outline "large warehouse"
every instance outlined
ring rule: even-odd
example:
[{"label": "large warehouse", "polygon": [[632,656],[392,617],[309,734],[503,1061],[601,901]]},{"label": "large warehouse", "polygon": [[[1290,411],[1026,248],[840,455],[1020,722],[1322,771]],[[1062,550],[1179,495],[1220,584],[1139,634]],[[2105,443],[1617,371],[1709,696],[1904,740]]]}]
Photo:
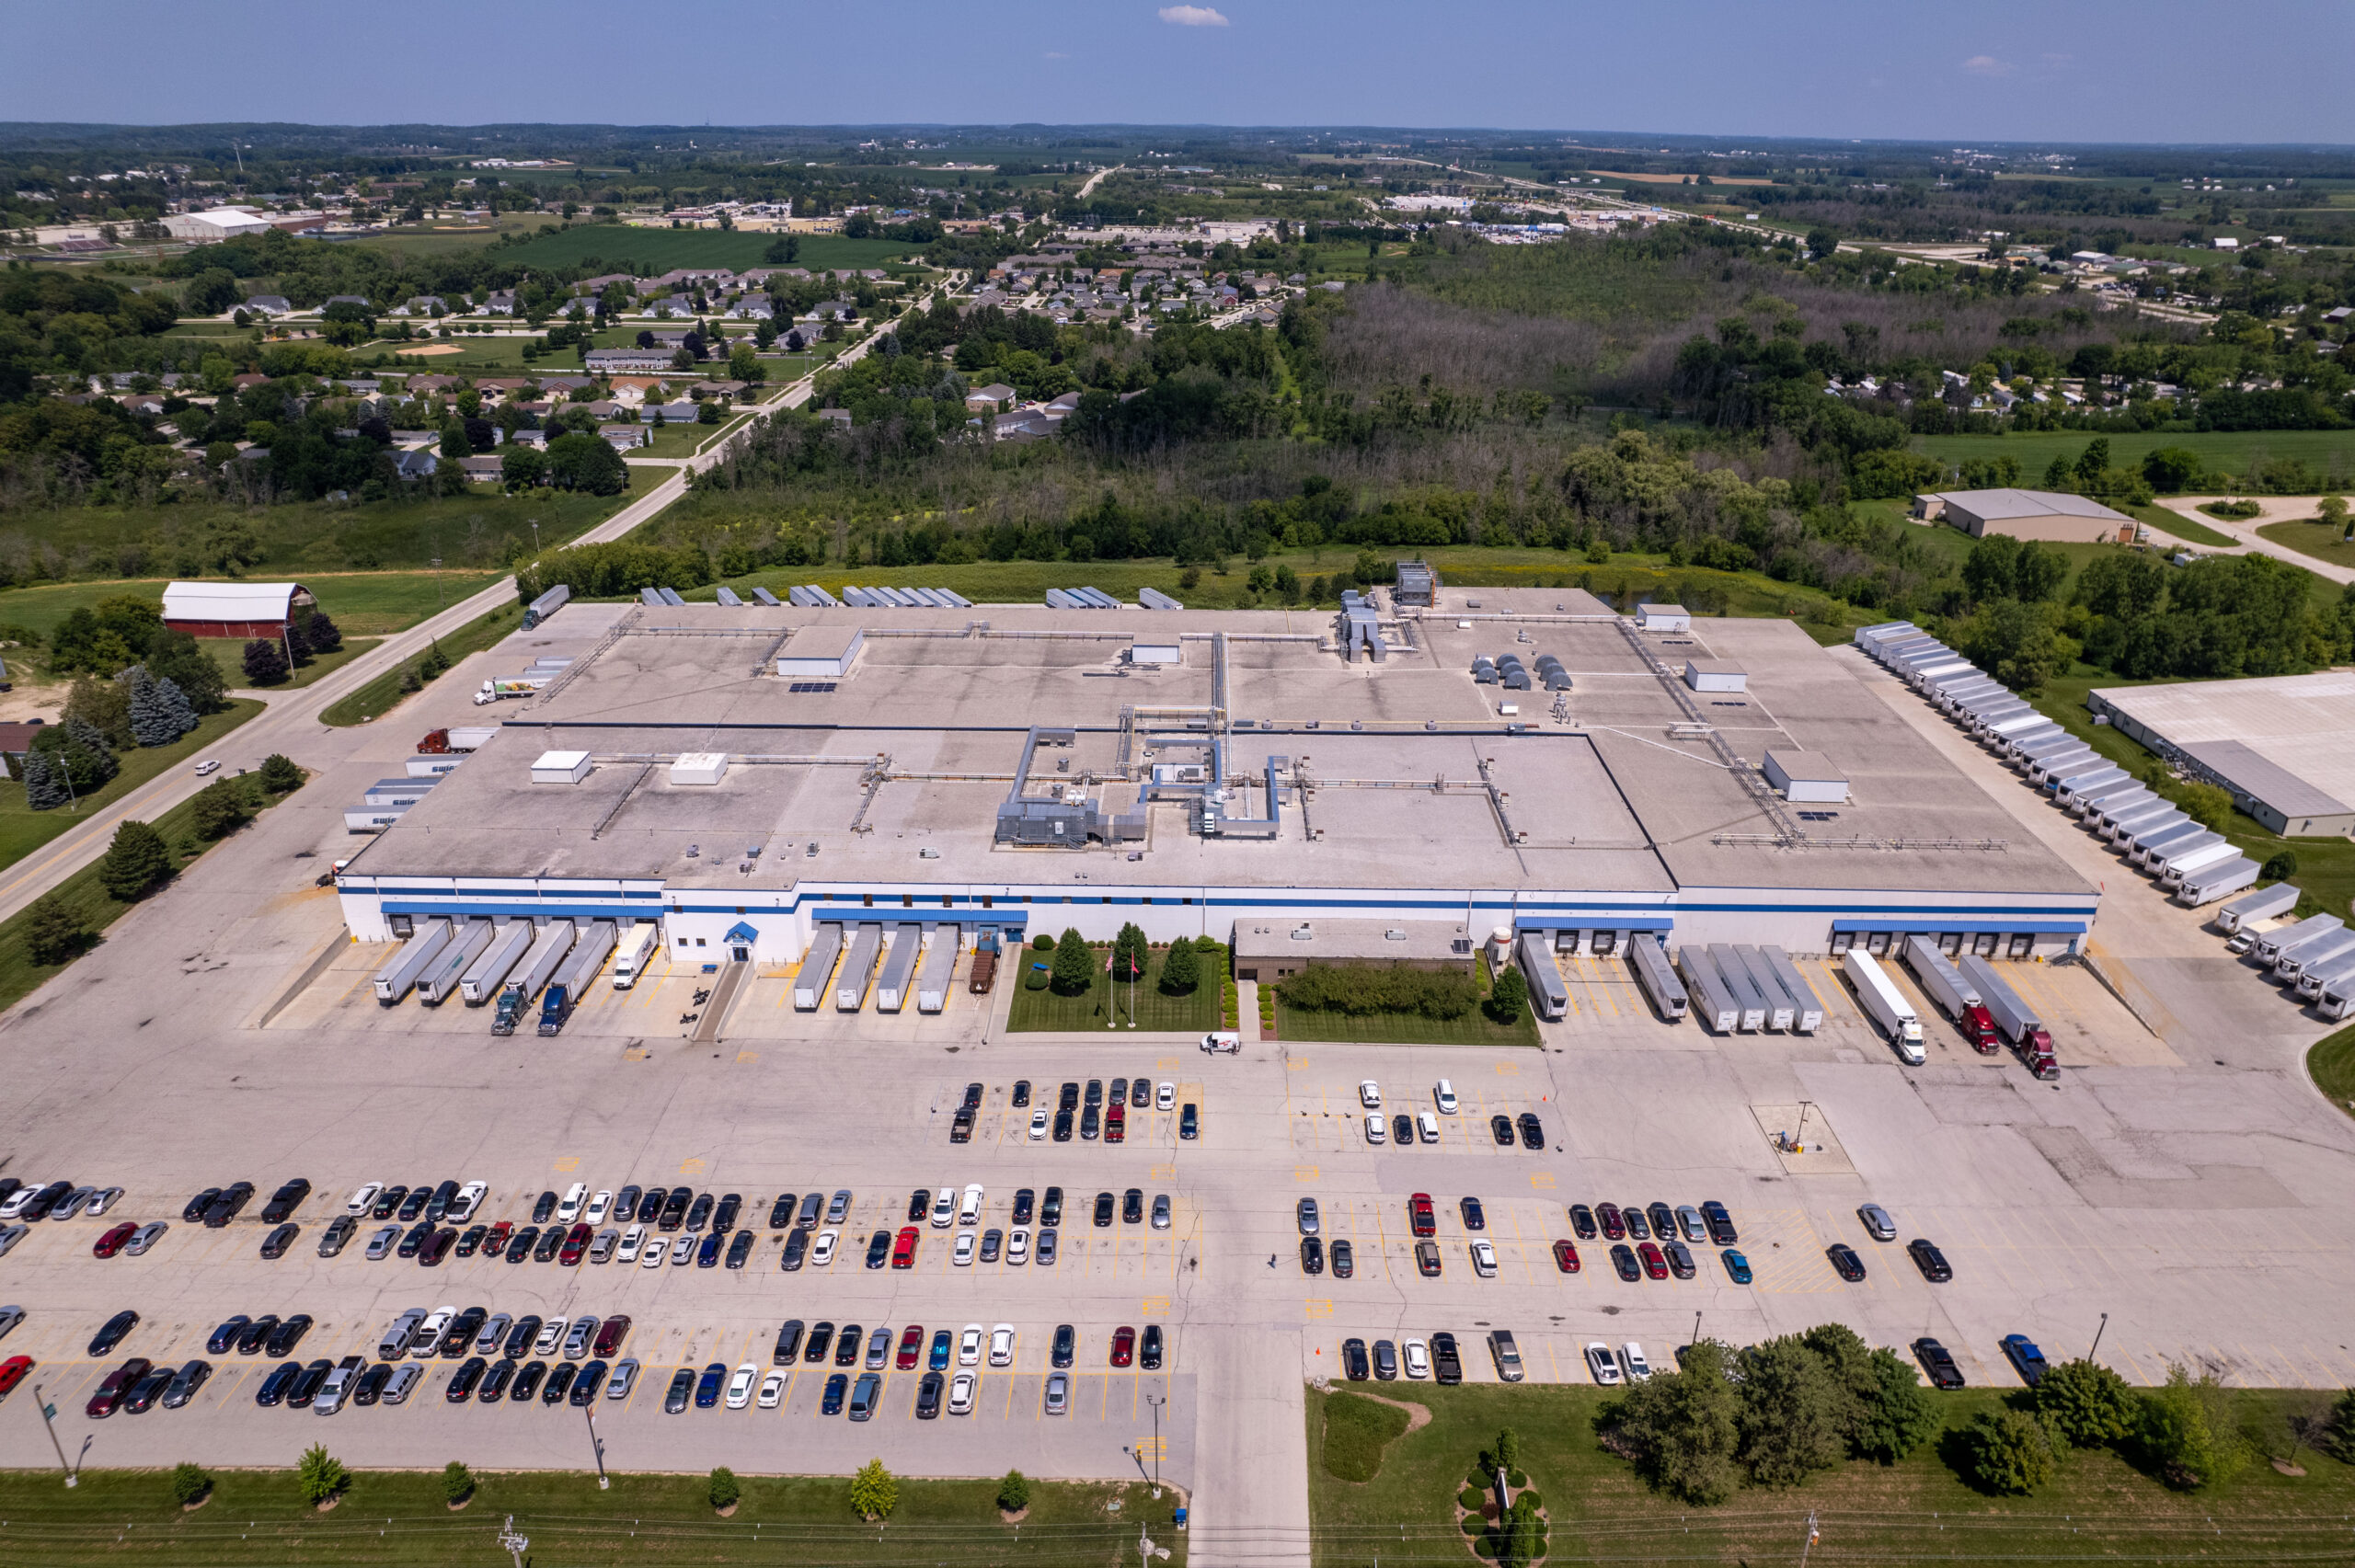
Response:
[{"label": "large warehouse", "polygon": [[2088,498],[2063,493],[2011,488],[1924,493],[1915,498],[1912,515],[1927,521],[1942,521],[1976,538],[1994,533],[2024,540],[2083,543],[2133,543],[2140,526],[2135,520]]},{"label": "large warehouse", "polygon": [[2232,791],[2240,808],[2280,836],[2334,836],[2355,832],[2355,672],[2340,670],[2294,676],[2099,689],[2087,693],[2088,709],[2166,760]]},{"label": "large warehouse", "polygon": [[1029,605],[927,609],[581,605],[504,647],[563,673],[529,697],[486,709],[504,726],[358,853],[339,883],[350,931],[364,941],[403,935],[418,917],[452,914],[661,919],[675,958],[794,963],[822,922],[902,923],[1108,937],[1132,921],[1155,940],[1334,921],[1333,933],[1365,930],[1373,955],[1543,931],[1560,947],[1613,952],[1639,938],[1775,944],[1797,955],[1833,952],[1908,932],[1946,933],[1980,951],[2021,957],[2071,951],[2093,922],[2098,895],[1793,624],[1711,619],[1689,630],[1647,632],[1576,589],[1445,588],[1429,610],[1373,607],[1379,649],[1329,614],[1304,611],[1073,612]]}]

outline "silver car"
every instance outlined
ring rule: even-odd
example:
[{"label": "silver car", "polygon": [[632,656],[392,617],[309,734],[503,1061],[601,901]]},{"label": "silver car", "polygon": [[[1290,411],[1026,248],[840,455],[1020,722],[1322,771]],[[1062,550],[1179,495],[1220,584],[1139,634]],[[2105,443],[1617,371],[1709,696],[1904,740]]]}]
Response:
[{"label": "silver car", "polygon": [[854,1196],[850,1189],[839,1189],[833,1194],[826,1209],[825,1220],[828,1225],[837,1225],[845,1221]]},{"label": "silver car", "polygon": [[29,1227],[20,1223],[0,1226],[0,1257],[5,1257],[9,1251],[29,1233]]},{"label": "silver car", "polygon": [[512,1316],[501,1311],[491,1315],[485,1322],[473,1345],[474,1354],[488,1356],[496,1356],[513,1322]]},{"label": "silver car", "polygon": [[579,1360],[584,1356],[600,1324],[600,1319],[592,1315],[584,1315],[573,1321],[565,1337],[561,1354],[565,1360]]},{"label": "silver car", "polygon": [[1304,1236],[1317,1236],[1320,1232],[1320,1219],[1318,1207],[1315,1198],[1304,1196],[1298,1200],[1296,1210],[1299,1232]]},{"label": "silver car", "polygon": [[1045,1413],[1052,1415],[1065,1414],[1068,1407],[1069,1380],[1067,1372],[1054,1371],[1049,1377],[1045,1384],[1044,1405]]},{"label": "silver car", "polygon": [[99,1190],[92,1185],[76,1186],[49,1212],[47,1218],[55,1220],[68,1219],[76,1216]]},{"label": "silver car", "polygon": [[364,1357],[354,1355],[346,1356],[327,1374],[314,1397],[311,1409],[322,1417],[335,1413],[350,1395],[367,1365]]},{"label": "silver car", "polygon": [[1856,1210],[1858,1218],[1873,1239],[1879,1242],[1893,1242],[1897,1234],[1893,1220],[1885,1209],[1876,1203],[1866,1203]]},{"label": "silver car", "polygon": [[21,1306],[12,1304],[0,1307],[0,1338],[3,1338],[24,1320],[26,1313]]},{"label": "silver car", "polygon": [[403,1403],[423,1378],[423,1371],[416,1363],[406,1362],[396,1367],[385,1385],[380,1396],[381,1402],[389,1405],[397,1405]]},{"label": "silver car", "polygon": [[200,1359],[189,1361],[174,1375],[160,1402],[165,1408],[176,1409],[186,1406],[210,1376],[212,1369],[210,1363]]},{"label": "silver car", "polygon": [[83,1212],[86,1218],[97,1218],[104,1216],[123,1195],[124,1189],[120,1186],[109,1186],[98,1190],[86,1203]]},{"label": "silver car", "polygon": [[609,1400],[617,1401],[627,1399],[640,1368],[640,1362],[635,1358],[625,1358],[615,1365],[604,1395]]},{"label": "silver car", "polygon": [[144,1224],[125,1242],[124,1251],[129,1255],[144,1255],[169,1229],[168,1223],[164,1221],[153,1221]]},{"label": "silver car", "polygon": [[1706,1243],[1708,1238],[1706,1224],[1698,1210],[1691,1206],[1679,1206],[1673,1212],[1686,1242],[1693,1243]]},{"label": "silver car", "polygon": [[381,1228],[371,1239],[365,1250],[365,1257],[371,1261],[380,1261],[390,1254],[397,1246],[403,1232],[400,1226],[388,1225]]},{"label": "silver car", "polygon": [[1155,1195],[1152,1208],[1151,1226],[1156,1230],[1169,1230],[1172,1223],[1172,1209],[1170,1196],[1166,1194]]}]

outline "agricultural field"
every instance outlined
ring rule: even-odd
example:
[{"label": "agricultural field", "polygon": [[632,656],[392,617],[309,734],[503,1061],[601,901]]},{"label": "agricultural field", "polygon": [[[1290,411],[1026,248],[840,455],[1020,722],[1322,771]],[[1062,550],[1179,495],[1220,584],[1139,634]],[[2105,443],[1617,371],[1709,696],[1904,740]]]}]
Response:
[{"label": "agricultural field", "polygon": [[[675,269],[724,267],[738,270],[767,265],[765,252],[781,235],[734,231],[652,229],[597,223],[546,233],[503,252],[501,258],[528,268],[583,265],[594,258],[618,271],[625,261],[640,276],[655,276]],[[795,265],[811,269],[882,267],[924,248],[902,241],[850,239],[840,235],[800,235]]]}]

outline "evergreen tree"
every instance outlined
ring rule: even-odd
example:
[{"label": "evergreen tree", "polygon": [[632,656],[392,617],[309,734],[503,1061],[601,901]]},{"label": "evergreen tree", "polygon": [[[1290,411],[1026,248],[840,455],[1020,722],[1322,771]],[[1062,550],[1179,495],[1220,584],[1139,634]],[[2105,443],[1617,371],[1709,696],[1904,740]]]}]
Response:
[{"label": "evergreen tree", "polygon": [[301,620],[308,645],[316,653],[330,653],[339,650],[342,641],[340,631],[324,611],[314,611]]},{"label": "evergreen tree", "polygon": [[278,684],[288,679],[291,672],[285,655],[275,638],[251,640],[246,644],[243,656],[243,670],[249,682],[258,687]]},{"label": "evergreen tree", "polygon": [[99,880],[110,897],[124,902],[134,901],[172,874],[172,861],[161,835],[148,823],[129,819],[119,826],[109,847],[98,864]]},{"label": "evergreen tree", "polygon": [[60,794],[77,799],[97,790],[119,773],[119,764],[100,734],[88,725],[70,717],[62,725],[46,727],[33,741],[32,750],[44,753],[60,781]]},{"label": "evergreen tree", "polygon": [[52,891],[34,901],[27,910],[23,934],[27,955],[34,964],[47,966],[62,964],[82,950],[93,934],[81,914]]},{"label": "evergreen tree", "polygon": [[1140,927],[1132,922],[1124,923],[1115,939],[1111,971],[1117,979],[1123,980],[1141,978],[1146,966],[1148,948],[1147,939]]},{"label": "evergreen tree", "polygon": [[197,727],[199,721],[193,703],[176,681],[168,677],[159,677],[155,681],[156,698],[176,728],[176,736],[186,735]]},{"label": "evergreen tree", "polygon": [[23,758],[21,767],[28,807],[34,811],[43,811],[67,805],[70,797],[64,776],[52,762],[49,756],[36,746],[28,750]]},{"label": "evergreen tree", "polygon": [[1172,944],[1165,959],[1159,983],[1164,991],[1173,994],[1182,994],[1195,989],[1200,983],[1199,952],[1191,942],[1180,939]]},{"label": "evergreen tree", "polygon": [[301,786],[304,780],[301,768],[281,753],[273,753],[263,761],[259,770],[259,778],[264,788],[272,794],[282,794]]},{"label": "evergreen tree", "polygon": [[1062,995],[1077,995],[1088,990],[1094,978],[1095,965],[1091,949],[1075,928],[1067,928],[1057,944],[1051,965],[1051,984],[1053,990]]},{"label": "evergreen tree", "polygon": [[152,635],[147,646],[146,667],[157,679],[174,681],[198,714],[219,712],[224,705],[225,681],[218,665],[198,647],[192,635],[158,628]]},{"label": "evergreen tree", "polygon": [[128,692],[128,723],[133,741],[141,747],[162,747],[176,741],[186,729],[162,693],[161,685],[143,665],[133,665],[121,679]]}]

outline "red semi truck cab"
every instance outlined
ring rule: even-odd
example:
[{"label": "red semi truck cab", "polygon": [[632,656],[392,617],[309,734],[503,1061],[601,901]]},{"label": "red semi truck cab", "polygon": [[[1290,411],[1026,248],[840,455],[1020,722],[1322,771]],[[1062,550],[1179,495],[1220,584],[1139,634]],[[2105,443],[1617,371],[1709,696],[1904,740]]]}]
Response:
[{"label": "red semi truck cab", "polygon": [[2019,1053],[2024,1063],[2039,1081],[2057,1080],[2059,1069],[2048,1032],[2039,1026],[2029,1031],[2018,1045]]},{"label": "red semi truck cab", "polygon": [[1958,1022],[1960,1029],[1976,1051],[1982,1054],[1994,1054],[1998,1048],[1998,1032],[1991,1013],[1983,1004],[1966,1005]]}]

